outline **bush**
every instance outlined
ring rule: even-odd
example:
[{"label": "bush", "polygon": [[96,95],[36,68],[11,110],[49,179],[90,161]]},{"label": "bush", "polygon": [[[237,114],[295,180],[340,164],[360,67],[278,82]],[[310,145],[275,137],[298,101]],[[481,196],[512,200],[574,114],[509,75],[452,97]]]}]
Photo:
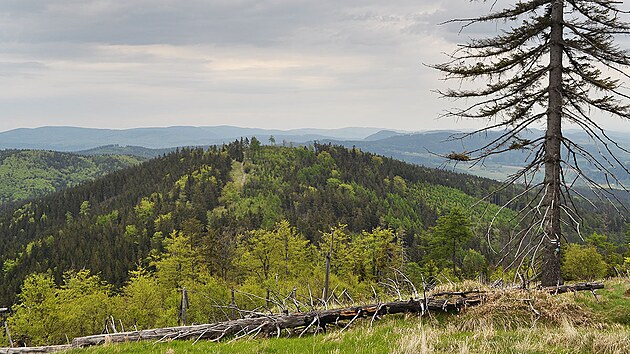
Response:
[{"label": "bush", "polygon": [[607,265],[602,256],[599,254],[594,246],[587,246],[571,243],[570,243],[565,250],[562,264],[562,271],[563,275],[566,280],[592,280],[604,277],[607,271]]},{"label": "bush", "polygon": [[462,269],[464,276],[468,279],[472,279],[477,278],[481,274],[487,274],[487,262],[485,257],[480,253],[470,248],[465,254],[463,260],[463,265]]}]

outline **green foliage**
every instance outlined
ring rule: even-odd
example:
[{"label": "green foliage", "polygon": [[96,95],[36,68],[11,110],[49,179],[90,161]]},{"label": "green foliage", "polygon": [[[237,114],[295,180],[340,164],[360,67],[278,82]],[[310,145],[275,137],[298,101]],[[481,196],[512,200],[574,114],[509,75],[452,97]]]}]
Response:
[{"label": "green foliage", "polygon": [[[58,282],[47,285],[54,298],[67,297],[70,304],[78,292],[71,293],[66,285],[73,276],[93,289],[98,289],[96,280],[63,274],[72,269],[89,269],[112,285],[85,294],[108,297],[106,308],[83,308],[98,322],[78,325],[69,319],[56,321],[84,332],[93,327],[102,332],[106,316],[114,316],[117,326],[144,328],[177,324],[181,293],[186,287],[191,305],[187,321],[202,322],[234,316],[226,307],[232,302],[231,288],[237,305],[245,308],[278,307],[293,309],[292,297],[306,303],[321,296],[324,285],[326,256],[332,243],[330,291],[342,301],[374,298],[387,292],[379,283],[397,276],[396,270],[407,269],[414,281],[431,281],[430,277],[472,277],[496,267],[497,258],[489,251],[484,231],[494,218],[492,245],[500,249],[512,227],[513,211],[486,203],[475,203],[477,198],[455,188],[463,180],[467,181],[461,188],[485,194],[491,186],[484,181],[442,171],[434,171],[358,151],[327,145],[298,148],[259,146],[237,142],[221,148],[177,150],[171,154],[52,195],[0,211],[0,255],[2,270],[0,278],[0,301],[20,307],[30,303],[16,294],[33,292],[23,280],[30,274],[45,274]],[[38,342],[65,342],[55,328],[38,329],[52,336],[32,335]],[[592,238],[596,248],[605,253],[611,247],[600,237]],[[24,330],[26,340],[32,340],[23,323],[16,332]],[[44,326],[49,315],[39,315]],[[16,320],[27,316],[16,312]],[[617,254],[624,250],[618,248],[610,251]]]},{"label": "green foliage", "polygon": [[591,280],[600,279],[606,275],[607,265],[602,256],[598,253],[596,248],[591,245],[582,245],[569,243],[563,253],[562,270],[564,277],[568,280]]},{"label": "green foliage", "polygon": [[401,269],[404,263],[403,258],[404,251],[400,236],[396,234],[390,229],[384,229],[378,228],[370,232],[364,231],[353,238],[351,253],[356,255],[353,260],[353,273],[359,277],[359,280],[370,282],[376,282],[386,278],[386,275],[393,274],[392,269]]},{"label": "green foliage", "polygon": [[270,231],[262,229],[253,231],[241,236],[238,252],[239,256],[238,263],[242,273],[249,277],[254,277],[256,282],[266,288],[271,288],[280,281],[308,276],[313,263],[313,250],[308,241],[301,235],[286,221],[281,221]]},{"label": "green foliage", "polygon": [[0,152],[0,204],[8,202],[32,198],[97,178],[113,171],[140,163],[142,159],[126,156],[92,156],[88,157],[67,153],[32,150],[5,150]]},{"label": "green foliage", "polygon": [[464,255],[463,248],[472,237],[471,224],[469,217],[465,215],[464,211],[459,208],[453,208],[449,213],[438,218],[436,226],[432,228],[424,237],[427,244],[427,254],[429,258],[440,263],[449,261],[454,275],[457,275],[457,267],[461,264]]},{"label": "green foliage", "polygon": [[125,318],[127,323],[127,329],[132,327],[142,329],[161,327],[174,324],[174,320],[177,316],[173,308],[169,309],[167,305],[169,297],[173,295],[173,290],[160,285],[159,278],[152,275],[142,268],[130,273],[131,278],[128,282],[122,289],[122,293],[117,303],[119,309],[116,314],[116,318],[120,319]]},{"label": "green foliage", "polygon": [[112,312],[110,297],[110,286],[104,283],[98,276],[92,275],[86,270],[66,273],[63,286],[57,289],[50,274],[34,274],[25,280],[20,297],[20,302],[13,307],[13,314],[9,321],[15,341],[29,345],[40,345],[50,343],[64,343],[68,338],[102,332],[104,322]]},{"label": "green foliage", "polygon": [[173,231],[165,241],[165,247],[166,252],[158,259],[151,263],[157,270],[158,281],[161,286],[167,289],[176,289],[181,287],[187,278],[193,280],[197,278],[203,264],[200,259],[199,253],[193,249],[190,238],[181,231]]},{"label": "green foliage", "polygon": [[623,253],[618,251],[622,248],[609,241],[606,235],[593,232],[590,236],[586,237],[587,244],[595,247],[598,253],[602,255],[607,267],[607,275],[612,276],[618,276],[620,271],[623,267],[624,260]]},{"label": "green foliage", "polygon": [[485,257],[480,253],[474,249],[470,249],[465,252],[462,263],[462,271],[465,278],[470,279],[474,279],[478,277],[483,274],[487,274],[487,261]]}]

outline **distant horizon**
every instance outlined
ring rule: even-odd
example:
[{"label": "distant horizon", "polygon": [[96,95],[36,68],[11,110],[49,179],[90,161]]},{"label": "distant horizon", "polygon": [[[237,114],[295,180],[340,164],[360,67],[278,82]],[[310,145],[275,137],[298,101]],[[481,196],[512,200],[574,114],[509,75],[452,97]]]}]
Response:
[{"label": "distant horizon", "polygon": [[69,128],[122,131],[126,130],[143,129],[176,128],[203,128],[224,127],[228,127],[244,129],[252,129],[269,130],[286,131],[288,132],[298,130],[333,130],[356,129],[372,129],[380,131],[383,130],[410,133],[433,131],[439,131],[458,130],[456,129],[436,129],[414,130],[406,130],[394,128],[371,126],[351,126],[329,127],[322,127],[308,126],[293,128],[273,128],[257,126],[246,126],[230,124],[218,124],[214,125],[166,125],[162,126],[156,125],[150,126],[118,127],[76,126],[78,125],[47,125],[27,127],[20,127],[4,130],[0,130],[1,133],[22,129],[60,128]]},{"label": "distant horizon", "polygon": [[[113,127],[91,126],[67,125],[52,125],[30,126],[19,127],[1,130],[0,133],[4,133],[16,130],[27,129],[31,130],[45,128],[73,128],[84,129],[105,130],[122,131],[138,129],[194,128],[233,127],[231,128],[248,129],[273,130],[290,132],[297,130],[326,130],[361,129],[373,129],[379,131],[394,131],[400,133],[410,134],[431,132],[454,131],[468,132],[478,130],[473,128],[447,128],[411,129],[403,129],[386,127],[372,126],[350,126],[328,127],[306,126],[291,128],[281,127],[283,128],[255,126],[248,126],[232,124],[198,125],[154,125],[127,127]],[[627,129],[603,129],[607,132],[630,133],[630,127]],[[574,127],[563,128],[565,132],[583,131],[582,129]],[[545,130],[541,126],[531,130]]]}]

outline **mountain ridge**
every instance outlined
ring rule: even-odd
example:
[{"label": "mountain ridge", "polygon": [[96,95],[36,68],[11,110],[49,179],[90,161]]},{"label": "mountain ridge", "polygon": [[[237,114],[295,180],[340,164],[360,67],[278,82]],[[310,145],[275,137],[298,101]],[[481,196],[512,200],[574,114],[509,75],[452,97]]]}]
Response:
[{"label": "mountain ridge", "polygon": [[65,151],[76,151],[92,149],[100,146],[116,144],[141,146],[147,148],[166,148],[186,146],[198,146],[219,145],[247,136],[256,136],[260,139],[265,141],[272,136],[280,143],[284,140],[296,143],[301,143],[315,140],[330,139],[350,140],[361,139],[383,130],[382,128],[350,127],[334,129],[304,128],[284,130],[275,129],[247,128],[225,125],[218,126],[203,126],[199,127],[189,126],[155,127],[148,127],[125,129],[88,128],[65,126],[50,126],[34,128],[20,128],[0,133],[0,149],[35,149]]}]

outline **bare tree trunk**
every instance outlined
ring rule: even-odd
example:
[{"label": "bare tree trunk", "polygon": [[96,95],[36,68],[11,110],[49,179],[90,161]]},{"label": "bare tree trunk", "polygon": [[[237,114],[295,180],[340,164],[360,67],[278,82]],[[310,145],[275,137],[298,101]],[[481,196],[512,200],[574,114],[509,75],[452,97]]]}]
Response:
[{"label": "bare tree trunk", "polygon": [[425,299],[411,299],[407,301],[399,301],[301,313],[275,314],[261,314],[257,316],[228,321],[209,324],[154,329],[112,334],[98,335],[74,338],[71,345],[75,348],[96,345],[107,343],[130,342],[144,340],[155,340],[160,341],[180,339],[185,340],[193,339],[197,340],[205,339],[218,341],[223,338],[234,336],[238,338],[250,335],[265,334],[279,336],[281,331],[287,329],[302,328],[301,335],[310,329],[316,331],[324,330],[327,325],[338,325],[340,321],[349,321],[346,327],[358,318],[370,318],[375,319],[384,315],[402,313],[413,313],[424,314],[431,311],[436,312],[457,312],[467,307],[481,304],[485,298],[485,292],[474,291],[441,293]]},{"label": "bare tree trunk", "polygon": [[323,295],[323,301],[327,301],[328,300],[329,292],[329,281],[330,273],[331,259],[333,250],[334,232],[334,230],[331,234],[330,248],[328,253],[326,257],[326,264],[325,281]]},{"label": "bare tree trunk", "polygon": [[562,119],[563,97],[562,77],[563,71],[562,63],[563,47],[563,12],[564,4],[563,0],[555,0],[552,5],[551,15],[550,54],[550,64],[549,85],[548,89],[549,101],[547,116],[547,126],[545,144],[545,175],[544,180],[545,192],[543,204],[544,210],[543,228],[544,236],[542,245],[543,249],[541,276],[542,286],[555,286],[563,283],[560,268],[560,247],[561,227],[560,223],[561,201],[561,164],[561,144],[562,132],[561,123]]}]

